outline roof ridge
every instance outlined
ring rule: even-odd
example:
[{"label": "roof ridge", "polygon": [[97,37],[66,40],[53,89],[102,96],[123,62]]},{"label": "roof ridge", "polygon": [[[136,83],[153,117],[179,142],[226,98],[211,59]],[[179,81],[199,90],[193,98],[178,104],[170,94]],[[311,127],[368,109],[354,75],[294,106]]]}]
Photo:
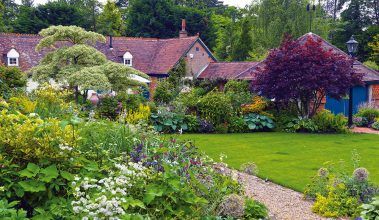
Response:
[{"label": "roof ridge", "polygon": [[11,36],[29,36],[42,37],[42,36],[38,34],[34,34],[18,33],[10,33],[0,32],[0,35]]},{"label": "roof ridge", "polygon": [[[259,62],[257,62],[253,65],[255,66],[250,67],[243,71],[239,74],[236,76],[235,75],[235,79],[239,79],[237,78],[249,71],[257,66],[263,62],[261,61]],[[251,72],[250,73],[251,75]]]}]

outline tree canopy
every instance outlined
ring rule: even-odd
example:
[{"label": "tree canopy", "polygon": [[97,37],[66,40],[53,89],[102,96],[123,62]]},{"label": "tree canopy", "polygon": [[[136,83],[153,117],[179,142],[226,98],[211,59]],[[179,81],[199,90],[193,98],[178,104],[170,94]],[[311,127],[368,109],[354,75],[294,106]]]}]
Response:
[{"label": "tree canopy", "polygon": [[253,84],[257,91],[262,92],[262,94],[271,99],[275,99],[279,103],[283,103],[287,105],[291,103],[297,106],[298,112],[302,117],[312,117],[320,106],[322,101],[327,94],[332,97],[339,99],[346,95],[351,87],[357,85],[361,84],[362,75],[355,73],[352,67],[353,60],[346,56],[329,50],[322,47],[321,41],[316,41],[309,37],[305,43],[298,42],[286,37],[278,49],[272,50],[264,62],[264,68],[262,68],[262,73],[258,74]]},{"label": "tree canopy", "polygon": [[129,86],[142,85],[130,77],[131,74],[138,75],[148,79],[148,76],[130,67],[120,64],[111,62],[106,59],[105,55],[91,46],[97,42],[105,42],[105,37],[100,34],[86,31],[80,27],[72,26],[53,26],[43,30],[39,33],[43,37],[35,49],[37,50],[48,49],[52,50],[42,59],[39,65],[31,69],[34,79],[40,82],[47,81],[53,79],[62,84],[67,84],[76,89],[77,94],[80,88],[84,90],[94,89],[105,90],[125,91]]}]

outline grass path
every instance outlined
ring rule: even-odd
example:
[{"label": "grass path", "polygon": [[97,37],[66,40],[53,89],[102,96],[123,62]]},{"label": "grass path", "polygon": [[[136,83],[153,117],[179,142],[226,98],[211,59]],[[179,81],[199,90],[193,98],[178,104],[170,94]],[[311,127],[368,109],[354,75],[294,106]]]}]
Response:
[{"label": "grass path", "polygon": [[370,172],[370,179],[377,184],[379,184],[379,135],[365,134],[336,134],[331,135],[309,134],[294,134],[274,132],[274,133],[225,134],[192,134],[182,135],[178,137],[181,140],[192,140],[198,148],[217,161],[221,153],[228,155],[225,161],[233,168],[238,169],[240,165],[246,162],[255,162],[259,168],[259,177],[268,179],[279,184],[293,189],[302,192],[307,184],[311,182],[311,178],[324,163],[330,161],[336,163],[342,160],[345,161],[346,169],[352,172],[353,168],[351,160],[352,151],[355,150],[360,154],[361,159],[360,166],[366,167]]}]

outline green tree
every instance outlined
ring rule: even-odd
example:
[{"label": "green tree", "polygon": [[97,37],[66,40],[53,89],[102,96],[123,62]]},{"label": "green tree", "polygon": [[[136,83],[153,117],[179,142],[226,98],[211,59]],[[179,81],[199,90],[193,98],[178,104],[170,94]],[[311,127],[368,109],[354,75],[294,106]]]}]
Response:
[{"label": "green tree", "polygon": [[98,19],[98,29],[97,31],[105,35],[118,36],[122,35],[122,30],[123,24],[120,10],[117,7],[115,3],[109,0],[108,0],[105,6],[103,11],[100,15]]},{"label": "green tree", "polygon": [[244,61],[248,59],[250,55],[250,51],[253,49],[253,45],[250,21],[247,19],[243,19],[241,23],[241,28],[239,35],[232,53],[231,59],[235,61]]},{"label": "green tree", "polygon": [[[31,69],[34,79],[40,82],[48,81],[52,79],[61,84],[66,84],[75,89],[76,98],[78,101],[79,89],[86,91],[90,89],[94,89],[122,91],[131,86],[142,85],[131,79],[129,75],[134,74],[147,78],[146,75],[130,67],[108,61],[103,53],[99,52],[92,46],[97,42],[105,42],[105,38],[100,34],[86,31],[80,27],[72,26],[52,26],[43,30],[39,34],[43,37],[35,49],[39,51],[45,48],[56,48],[52,52],[48,53],[41,61],[39,65]],[[69,43],[59,47],[57,43],[64,41]]]}]

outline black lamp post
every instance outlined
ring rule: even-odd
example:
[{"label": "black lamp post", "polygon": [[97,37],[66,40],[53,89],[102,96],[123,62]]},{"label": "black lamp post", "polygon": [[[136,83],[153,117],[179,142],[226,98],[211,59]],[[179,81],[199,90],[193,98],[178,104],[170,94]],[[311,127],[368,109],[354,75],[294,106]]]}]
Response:
[{"label": "black lamp post", "polygon": [[[346,43],[348,50],[350,56],[354,59],[354,55],[356,54],[358,47],[358,42],[355,40],[353,34],[348,42],[346,42]],[[349,110],[348,121],[348,125],[350,128],[353,124],[353,87],[351,87],[349,93]],[[353,64],[354,66],[354,63]],[[352,67],[353,69],[353,66]]]}]

